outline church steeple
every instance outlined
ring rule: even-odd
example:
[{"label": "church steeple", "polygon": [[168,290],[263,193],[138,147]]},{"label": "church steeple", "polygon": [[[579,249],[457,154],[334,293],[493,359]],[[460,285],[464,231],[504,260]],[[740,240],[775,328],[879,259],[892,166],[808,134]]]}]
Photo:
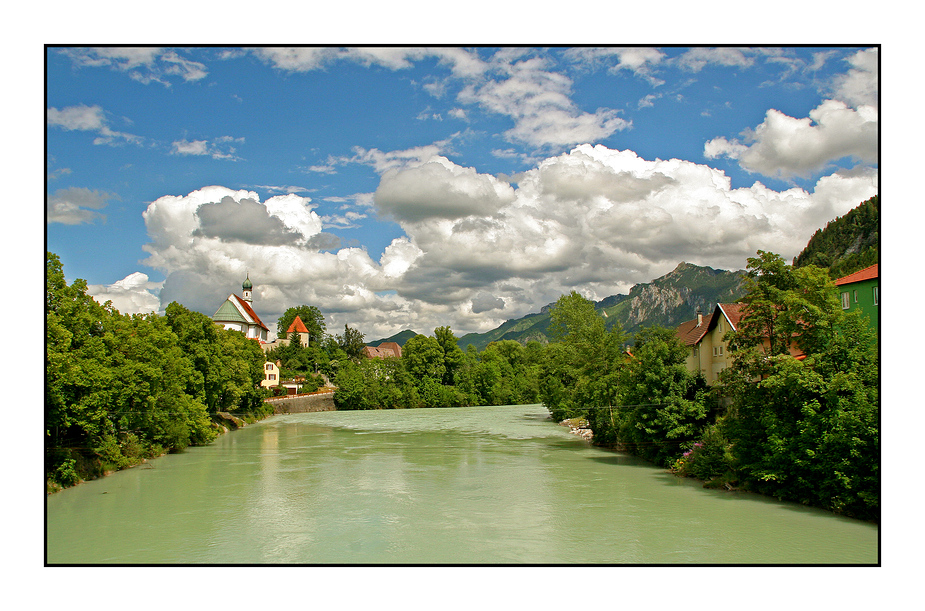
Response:
[{"label": "church steeple", "polygon": [[252,290],[253,286],[249,278],[249,272],[242,286],[243,293],[242,297],[245,302],[252,303]]}]

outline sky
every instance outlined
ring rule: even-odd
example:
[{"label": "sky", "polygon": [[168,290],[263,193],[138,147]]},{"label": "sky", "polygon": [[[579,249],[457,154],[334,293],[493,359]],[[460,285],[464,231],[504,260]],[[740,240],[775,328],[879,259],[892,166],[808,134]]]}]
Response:
[{"label": "sky", "polygon": [[346,323],[373,341],[407,329],[426,334],[448,324],[457,335],[485,331],[539,309],[572,289],[595,301],[668,273],[682,261],[722,269],[743,269],[759,249],[794,258],[817,229],[879,192],[879,52],[877,47],[268,47],[49,47],[45,48],[46,249],[60,256],[68,281],[83,277],[97,301],[110,300],[121,313],[162,312],[172,300],[210,316],[248,276],[254,285],[254,308],[271,330],[287,307],[313,304],[325,315],[329,333],[342,333]]}]

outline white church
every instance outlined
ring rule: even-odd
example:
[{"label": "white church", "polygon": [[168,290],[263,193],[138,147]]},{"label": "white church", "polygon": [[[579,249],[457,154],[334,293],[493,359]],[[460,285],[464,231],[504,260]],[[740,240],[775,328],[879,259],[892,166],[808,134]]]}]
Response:
[{"label": "white church", "polygon": [[268,340],[268,329],[260,319],[252,307],[252,292],[253,286],[248,275],[242,285],[242,297],[232,293],[218,309],[212,317],[214,322],[229,330],[241,331],[248,339],[255,339],[264,345]]}]

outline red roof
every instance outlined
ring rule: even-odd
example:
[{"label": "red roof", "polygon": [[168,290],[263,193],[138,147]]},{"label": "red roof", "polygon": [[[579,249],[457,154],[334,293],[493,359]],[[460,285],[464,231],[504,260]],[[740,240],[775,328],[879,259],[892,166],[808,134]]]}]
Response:
[{"label": "red roof", "polygon": [[396,342],[384,342],[377,347],[368,346],[364,347],[364,352],[368,358],[377,358],[396,357],[401,358],[402,355],[401,348]]},{"label": "red roof", "polygon": [[747,304],[741,303],[726,303],[724,304],[718,304],[719,308],[724,312],[727,319],[736,331],[739,327],[739,323],[745,313],[745,309],[747,308]]},{"label": "red roof", "polygon": [[303,322],[298,315],[297,315],[287,330],[287,333],[295,332],[302,333],[310,333],[306,327]]},{"label": "red roof", "polygon": [[875,264],[871,266],[849,275],[838,279],[835,282],[836,285],[843,285],[879,278],[879,264]]},{"label": "red roof", "polygon": [[703,318],[701,324],[695,319],[681,323],[677,328],[676,334],[685,345],[692,346],[700,342],[709,330],[713,329],[717,324],[719,316],[724,316],[730,323],[734,331],[738,328],[739,322],[744,314],[746,304],[736,303],[722,303],[717,305],[712,314]]},{"label": "red roof", "polygon": [[248,302],[242,299],[236,295],[232,295],[237,299],[239,303],[247,313],[257,324],[257,325],[266,330],[269,330],[264,324],[257,315]]}]

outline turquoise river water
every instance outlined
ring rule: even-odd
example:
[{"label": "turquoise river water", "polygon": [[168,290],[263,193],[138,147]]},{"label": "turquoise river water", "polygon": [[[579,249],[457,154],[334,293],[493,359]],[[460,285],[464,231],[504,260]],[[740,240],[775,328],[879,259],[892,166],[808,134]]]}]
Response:
[{"label": "turquoise river water", "polygon": [[706,490],[697,481],[680,479],[639,459],[593,446],[549,420],[545,407],[523,406],[313,413],[275,416],[220,437],[210,446],[193,448],[48,496],[46,508],[46,560],[48,564],[809,564],[874,564],[878,562],[878,526],[750,493]]}]

